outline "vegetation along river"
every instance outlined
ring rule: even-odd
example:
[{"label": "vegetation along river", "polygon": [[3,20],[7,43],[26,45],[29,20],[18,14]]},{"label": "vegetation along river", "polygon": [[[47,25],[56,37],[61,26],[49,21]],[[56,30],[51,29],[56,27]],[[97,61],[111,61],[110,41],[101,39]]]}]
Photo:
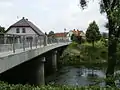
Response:
[{"label": "vegetation along river", "polygon": [[[46,80],[47,84],[60,85],[64,85],[81,86],[85,86],[98,85],[102,87],[106,86],[105,85],[105,80],[104,80],[106,76],[107,58],[107,48],[102,44],[98,43],[96,43],[94,49],[89,45],[91,44],[86,44],[79,46],[79,44],[75,43],[73,43],[69,46],[68,47],[64,52],[61,58],[60,64],[62,65],[58,72],[48,77],[47,78]],[[116,85],[119,86],[120,84],[119,79],[118,77],[115,81]],[[120,73],[119,68],[116,68],[115,73],[117,76]]]}]

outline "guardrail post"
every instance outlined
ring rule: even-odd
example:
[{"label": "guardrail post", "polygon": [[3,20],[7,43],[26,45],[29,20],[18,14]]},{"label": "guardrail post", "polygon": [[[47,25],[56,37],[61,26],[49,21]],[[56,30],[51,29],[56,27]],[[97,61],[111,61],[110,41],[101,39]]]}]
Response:
[{"label": "guardrail post", "polygon": [[7,40],[7,38],[4,34],[4,44],[8,44],[6,42]]},{"label": "guardrail post", "polygon": [[39,36],[39,44],[41,47],[41,38]]},{"label": "guardrail post", "polygon": [[35,40],[36,42],[36,49],[37,47],[37,43],[38,39],[37,36]]},{"label": "guardrail post", "polygon": [[23,51],[25,51],[25,36],[23,36]]},{"label": "guardrail post", "polygon": [[50,44],[52,44],[52,39],[54,38],[50,38]]},{"label": "guardrail post", "polygon": [[13,35],[13,53],[15,53],[15,35]]},{"label": "guardrail post", "polygon": [[30,47],[32,50],[32,39],[30,39]]}]

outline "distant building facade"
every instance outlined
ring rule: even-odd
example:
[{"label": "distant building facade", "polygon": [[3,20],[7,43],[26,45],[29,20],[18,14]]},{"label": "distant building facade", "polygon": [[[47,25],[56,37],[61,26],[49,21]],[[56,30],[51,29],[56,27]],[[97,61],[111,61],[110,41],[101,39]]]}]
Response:
[{"label": "distant building facade", "polygon": [[[37,39],[35,38],[39,36],[43,41],[44,34],[45,35],[40,29],[27,19],[26,20],[23,16],[23,18],[14,24],[9,27],[6,32],[6,34],[13,34],[17,35],[21,37],[22,36],[26,36],[25,39],[27,39],[29,41],[30,40],[34,41]],[[17,38],[16,36],[16,42],[18,43],[22,42],[22,38],[17,37],[19,38]],[[12,36],[10,37],[9,35],[9,41],[10,39],[11,37],[12,39]]]},{"label": "distant building facade", "polygon": [[57,40],[61,41],[62,40],[67,40],[67,33],[65,32],[61,32],[63,33],[55,33],[54,36]]},{"label": "distant building facade", "polygon": [[75,30],[70,30],[67,34],[67,39],[68,37],[69,41],[71,41],[71,37],[73,34],[77,37],[80,38],[80,37],[84,39],[85,39],[85,33],[84,32],[77,29],[78,30],[73,29]]}]

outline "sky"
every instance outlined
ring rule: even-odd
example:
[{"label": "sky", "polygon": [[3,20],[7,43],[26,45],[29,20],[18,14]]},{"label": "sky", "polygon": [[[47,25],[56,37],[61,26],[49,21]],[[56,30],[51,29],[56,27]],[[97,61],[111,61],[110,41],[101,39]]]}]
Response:
[{"label": "sky", "polygon": [[105,14],[103,14],[101,15],[99,11],[99,6],[98,1],[100,0],[94,0],[94,2],[89,2],[87,9],[83,10],[81,9],[79,4],[79,0],[0,0],[0,25],[5,27],[6,29],[11,25],[18,21],[19,20],[23,17],[27,18],[28,20],[32,22],[44,32],[54,31],[55,32],[64,32],[64,28],[66,28],[66,31],[77,29],[81,30],[86,31],[86,30],[88,26],[94,19],[99,26],[101,32],[106,32],[106,28],[104,28],[104,25],[107,21]]}]

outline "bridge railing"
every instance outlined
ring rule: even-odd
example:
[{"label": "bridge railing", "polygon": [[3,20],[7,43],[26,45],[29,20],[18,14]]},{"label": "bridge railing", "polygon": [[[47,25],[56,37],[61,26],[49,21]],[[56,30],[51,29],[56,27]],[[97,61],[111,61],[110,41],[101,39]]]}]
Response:
[{"label": "bridge railing", "polygon": [[55,38],[48,37],[44,35],[43,37],[43,35],[39,36],[34,34],[24,35],[7,34],[0,34],[0,52],[4,52],[13,51],[11,52],[15,53],[17,49],[22,49],[24,52],[26,49],[29,50],[35,48],[43,47],[48,45],[49,44],[59,43],[63,42],[61,43],[65,42],[69,42],[68,41],[67,39],[59,40]]}]

